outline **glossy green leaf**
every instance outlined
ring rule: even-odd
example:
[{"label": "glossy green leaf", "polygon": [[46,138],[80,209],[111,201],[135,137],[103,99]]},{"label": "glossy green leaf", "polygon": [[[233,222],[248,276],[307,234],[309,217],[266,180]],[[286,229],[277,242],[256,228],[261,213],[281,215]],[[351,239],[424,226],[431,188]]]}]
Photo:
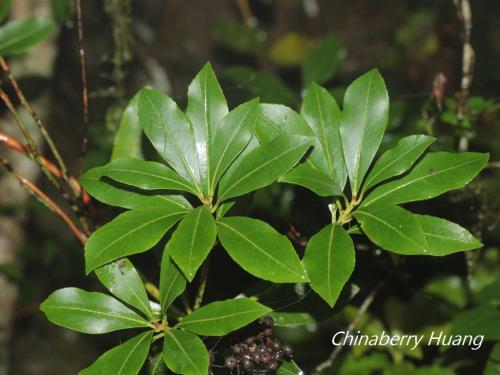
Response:
[{"label": "glossy green leaf", "polygon": [[269,143],[256,148],[243,157],[240,163],[232,166],[222,178],[219,187],[219,200],[223,200],[241,195],[263,187],[272,183],[289,170],[297,163],[304,154],[310,145],[310,140],[303,137],[280,135]]},{"label": "glossy green leaf", "polygon": [[461,335],[484,336],[484,340],[488,341],[491,340],[500,340],[500,312],[498,309],[491,307],[486,307],[482,306],[476,308],[470,309],[460,313],[456,316],[452,323],[451,334],[456,335]]},{"label": "glossy green leaf", "polygon": [[386,250],[405,255],[431,255],[426,244],[426,237],[420,226],[416,216],[410,212],[396,205],[383,204],[362,208],[354,212],[354,216],[361,226],[364,232],[372,242]]},{"label": "glossy green leaf", "polygon": [[148,355],[150,346],[152,341],[153,332],[149,331],[138,335],[120,345],[113,348],[102,355],[89,367],[79,372],[78,375],[101,375],[105,374],[122,375],[138,375],[144,364]]},{"label": "glossy green leaf", "polygon": [[166,201],[162,202],[156,201],[155,205],[139,207],[121,214],[117,217],[94,232],[90,237],[85,247],[85,252],[86,272],[89,273],[96,268],[117,259],[133,254],[141,253],[150,249],[160,240],[170,227],[171,227],[189,211]]},{"label": "glossy green leaf", "polygon": [[412,135],[403,138],[392,148],[385,152],[376,162],[367,177],[363,185],[363,190],[365,191],[383,181],[395,176],[397,176],[407,171],[430,145],[435,141],[434,137],[423,135]]},{"label": "glossy green leaf", "polygon": [[179,195],[159,196],[153,196],[141,193],[125,186],[121,186],[111,180],[107,181],[102,178],[107,167],[97,167],[87,171],[85,174],[80,177],[80,183],[89,194],[100,202],[113,206],[121,207],[130,209],[145,205],[154,206],[156,199],[162,199],[177,205],[180,208],[191,209],[191,206],[185,198]]},{"label": "glossy green leaf", "polygon": [[469,152],[461,153],[435,152],[437,153],[429,153],[407,174],[401,178],[382,185],[378,187],[367,196],[362,205],[367,206],[376,203],[404,203],[414,201],[429,199],[440,195],[450,190],[461,188],[474,178],[486,164],[488,159],[488,154],[476,153]]},{"label": "glossy green leaf", "polygon": [[121,183],[137,187],[138,188],[148,190],[177,190],[184,191],[196,194],[196,191],[191,184],[176,172],[163,164],[151,161],[146,161],[128,157],[114,160],[106,165],[104,171],[103,175]]},{"label": "glossy green leaf", "polygon": [[278,369],[276,373],[278,375],[304,375],[304,373],[298,366],[294,361],[284,361]]},{"label": "glossy green leaf", "polygon": [[160,291],[160,302],[163,312],[166,312],[168,308],[176,298],[184,292],[186,285],[186,280],[182,273],[172,261],[168,252],[164,251],[161,264],[160,281],[159,289]]},{"label": "glossy green leaf", "polygon": [[341,195],[342,191],[340,190],[338,181],[332,177],[324,173],[312,164],[309,159],[305,162],[298,165],[279,179],[278,181],[299,185],[307,188],[320,196],[328,196]]},{"label": "glossy green leaf", "polygon": [[229,333],[245,326],[264,315],[270,313],[271,309],[249,298],[234,299],[214,302],[204,306],[193,312],[181,320],[176,327],[185,329],[192,332],[200,335],[213,336],[223,336]]},{"label": "glossy green leaf", "polygon": [[169,165],[188,181],[191,183],[195,190],[199,190],[200,173],[198,167],[198,158],[193,128],[188,119],[181,111],[173,100],[161,92],[153,89],[145,88],[139,93],[139,102],[138,106],[140,123],[145,133],[159,154],[167,161]]},{"label": "glossy green leaf", "polygon": [[307,313],[291,312],[284,312],[276,311],[269,314],[274,320],[274,325],[278,327],[294,327],[314,325],[316,322],[312,315]]},{"label": "glossy green leaf", "polygon": [[322,84],[330,80],[334,75],[341,65],[346,56],[346,52],[342,43],[336,38],[332,36],[327,36],[308,55],[302,66],[302,82],[304,88],[308,88],[311,83],[314,82],[318,84]]},{"label": "glossy green leaf", "polygon": [[306,282],[308,278],[295,250],[286,236],[280,234],[268,224],[260,220],[244,217],[226,217],[217,222],[218,235],[221,243],[233,260],[249,273],[262,279],[281,283],[290,282]]},{"label": "glossy green leaf", "polygon": [[440,218],[424,215],[414,215],[416,218],[425,236],[426,240],[427,255],[434,255],[441,256],[461,251],[476,249],[482,246],[482,243],[475,238],[470,232],[457,224]]},{"label": "glossy green leaf", "polygon": [[296,112],[290,108],[284,105],[263,103],[259,105],[260,110],[259,119],[255,128],[255,133],[261,144],[265,144],[270,142],[276,137],[283,134],[292,135],[297,135],[307,137],[312,137],[314,133],[302,117]]},{"label": "glossy green leaf", "polygon": [[310,279],[313,290],[318,293],[332,308],[338,298],[343,287],[353,272],[355,264],[355,251],[353,243],[348,233],[344,230],[342,226],[335,224],[329,224],[319,232],[309,239],[304,258],[304,264]]},{"label": "glossy green leaf", "polygon": [[138,112],[138,108],[139,94],[136,94],[128,104],[123,112],[119,126],[115,136],[111,159],[113,160],[124,157],[132,157],[142,159],[142,151],[141,146],[142,134],[142,130],[140,126]]},{"label": "glossy green leaf", "polygon": [[210,251],[214,245],[216,238],[216,226],[215,221],[209,210],[204,206],[199,206],[183,218],[167,244],[165,249],[179,267],[189,281],[192,281],[198,269],[206,258]]},{"label": "glossy green leaf", "polygon": [[71,329],[80,332],[90,334],[101,334],[117,330],[132,328],[149,327],[149,323],[143,318],[114,298],[101,293],[89,292],[76,288],[64,288],[54,292],[40,305],[40,309],[44,312],[48,320],[57,325]]},{"label": "glossy green leaf", "polygon": [[162,353],[157,353],[150,361],[148,367],[148,375],[164,375],[168,374],[168,371],[164,361]]},{"label": "glossy green leaf", "polygon": [[212,181],[214,172],[211,168],[212,164],[211,160],[214,156],[212,149],[216,132],[222,119],[227,115],[228,111],[226,100],[210,63],[207,63],[196,76],[189,86],[187,96],[188,102],[186,114],[192,125],[197,149],[201,182],[204,194],[209,194],[209,181]]},{"label": "glossy green leaf", "polygon": [[12,3],[12,0],[1,0],[0,3],[0,22],[2,22],[8,15],[10,11]]},{"label": "glossy green leaf", "polygon": [[18,54],[24,52],[29,48],[33,46],[45,38],[54,27],[54,22],[50,19],[38,17],[28,18],[29,19],[15,20],[11,21],[4,25],[0,29],[0,55],[4,56]]},{"label": "glossy green leaf", "polygon": [[383,79],[377,69],[373,69],[355,80],[347,89],[345,95],[340,130],[342,142],[342,147],[347,168],[352,192],[357,194],[363,179],[378,149],[388,122],[389,97]]},{"label": "glossy green leaf", "polygon": [[213,192],[216,185],[223,174],[235,159],[248,144],[253,135],[253,130],[258,117],[258,99],[245,103],[232,110],[222,121],[214,133],[212,151],[212,155],[210,159],[210,170],[212,171],[210,183],[210,191]]},{"label": "glossy green leaf", "polygon": [[165,334],[162,358],[170,370],[177,374],[190,375],[204,375],[208,374],[209,358],[208,352],[202,340],[197,336],[189,332],[174,329],[170,329]]},{"label": "glossy green leaf", "polygon": [[153,314],[142,279],[133,265],[127,258],[123,258],[96,269],[96,275],[104,286],[114,295],[121,300],[143,312],[146,316],[151,317]]},{"label": "glossy green leaf", "polygon": [[317,138],[318,143],[314,144],[313,150],[309,158],[316,167],[316,168],[336,181],[335,191],[342,191],[347,178],[347,173],[342,152],[342,147],[340,134],[341,114],[340,110],[334,98],[330,95],[328,91],[313,83],[308,90],[301,109],[301,114],[314,132]]}]

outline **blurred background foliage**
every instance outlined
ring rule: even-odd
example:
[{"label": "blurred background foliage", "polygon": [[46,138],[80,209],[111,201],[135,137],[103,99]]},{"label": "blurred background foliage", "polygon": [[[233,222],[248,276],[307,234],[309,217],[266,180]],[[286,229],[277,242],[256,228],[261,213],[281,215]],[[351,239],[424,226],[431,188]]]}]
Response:
[{"label": "blurred background foliage", "polygon": [[[90,105],[89,149],[84,160],[84,169],[108,162],[111,155],[133,149],[137,156],[157,157],[141,138],[133,102],[126,106],[140,88],[149,85],[165,91],[179,103],[184,104],[187,85],[207,59],[213,63],[231,107],[257,95],[264,102],[284,104],[299,110],[303,94],[313,80],[329,89],[341,106],[344,89],[354,78],[373,67],[378,67],[386,80],[391,100],[390,126],[382,150],[404,135],[424,132],[438,137],[434,150],[491,152],[489,167],[468,187],[425,203],[412,203],[412,209],[452,220],[470,229],[484,244],[484,249],[440,258],[394,256],[359,240],[357,244],[357,267],[348,288],[333,311],[324,308],[320,301],[299,285],[269,290],[268,285],[258,285],[220,252],[216,253],[207,290],[208,300],[228,298],[241,292],[260,294],[262,301],[286,312],[307,312],[291,316],[278,333],[296,347],[296,359],[307,375],[332,354],[331,334],[350,327],[368,334],[429,334],[432,330],[448,332],[474,332],[485,335],[485,344],[475,352],[465,347],[371,348],[356,347],[334,354],[333,365],[322,374],[365,374],[404,375],[500,374],[500,234],[499,171],[500,151],[500,1],[478,0],[472,2],[473,29],[472,43],[476,56],[473,85],[461,114],[460,92],[462,53],[462,29],[453,0],[387,0],[380,2],[365,0],[338,1],[322,0],[142,0],[104,0],[100,2],[82,2]],[[12,329],[11,374],[70,374],[92,362],[100,352],[125,338],[107,334],[105,339],[82,336],[51,325],[38,310],[39,303],[54,289],[69,285],[95,290],[101,288],[94,277],[85,277],[81,247],[62,224],[33,199],[19,207],[2,198],[1,215],[16,218],[22,210],[23,239],[22,249],[11,262],[0,265],[1,274],[19,287]],[[30,100],[47,95],[46,123],[75,175],[80,170],[79,151],[83,135],[80,68],[74,2],[67,0],[15,0],[29,10],[44,2],[55,25],[49,49],[56,55],[49,75],[22,75],[22,65],[15,71]],[[306,240],[328,221],[328,202],[299,187],[277,183],[248,198],[237,210],[266,220],[294,240],[300,253]],[[155,258],[145,254],[134,257],[150,280],[158,279],[159,250]],[[98,205],[95,217],[98,222],[105,222],[117,212]],[[234,339],[226,336],[213,350],[224,352]],[[9,61],[37,59],[36,53],[14,57]],[[4,54],[2,41],[6,26],[0,27],[0,51]],[[0,6],[0,18],[15,19],[15,14],[3,14]],[[39,184],[51,191],[41,179]]]}]

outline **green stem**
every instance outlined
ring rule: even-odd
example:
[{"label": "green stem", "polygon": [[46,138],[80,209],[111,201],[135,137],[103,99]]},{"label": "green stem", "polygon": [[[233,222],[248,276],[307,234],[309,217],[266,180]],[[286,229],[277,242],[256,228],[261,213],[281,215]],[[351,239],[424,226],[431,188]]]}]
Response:
[{"label": "green stem", "polygon": [[196,294],[195,301],[193,306],[193,310],[197,309],[201,306],[203,299],[205,291],[208,278],[208,276],[209,266],[210,262],[208,257],[207,259],[204,263],[201,269],[200,282],[197,293]]}]

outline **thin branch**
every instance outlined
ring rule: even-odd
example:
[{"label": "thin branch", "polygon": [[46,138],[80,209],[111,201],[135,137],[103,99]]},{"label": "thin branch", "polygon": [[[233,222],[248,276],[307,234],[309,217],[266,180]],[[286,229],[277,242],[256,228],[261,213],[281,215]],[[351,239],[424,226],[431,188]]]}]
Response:
[{"label": "thin branch", "polygon": [[82,85],[83,120],[84,132],[82,142],[80,160],[80,164],[81,173],[83,170],[83,159],[87,151],[88,145],[89,112],[88,86],[87,81],[87,73],[86,60],[84,46],[84,32],[82,16],[81,0],[76,0],[77,27],[78,31],[79,52],[80,60],[80,69]]},{"label": "thin branch", "polygon": [[12,174],[27,191],[34,196],[37,200],[43,204],[63,220],[73,233],[84,246],[88,238],[75,224],[61,208],[33,183],[17,172],[4,157],[0,156],[0,164],[2,164],[8,172]]},{"label": "thin branch", "polygon": [[[379,292],[388,280],[388,277],[377,284],[374,289],[370,292],[361,305],[358,310],[355,317],[350,323],[346,331],[350,331],[354,330],[361,319],[373,302]],[[319,375],[325,370],[332,367],[334,362],[341,352],[344,347],[340,345],[335,347],[335,348],[328,358],[324,361],[317,365],[312,375]]]},{"label": "thin branch", "polygon": [[250,5],[248,0],[237,0],[238,7],[241,15],[245,23],[250,26],[254,25],[256,20],[252,13]]}]

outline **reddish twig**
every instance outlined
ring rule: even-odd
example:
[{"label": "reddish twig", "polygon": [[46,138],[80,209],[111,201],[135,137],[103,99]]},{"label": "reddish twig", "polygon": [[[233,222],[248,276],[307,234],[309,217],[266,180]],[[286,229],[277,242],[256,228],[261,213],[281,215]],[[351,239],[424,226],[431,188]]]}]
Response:
[{"label": "reddish twig", "polygon": [[81,173],[83,170],[83,159],[87,151],[88,145],[88,139],[87,135],[89,126],[89,103],[88,94],[87,73],[85,52],[84,45],[84,32],[82,15],[81,0],[76,0],[77,27],[78,31],[79,52],[80,60],[80,69],[82,85],[83,118],[84,133],[82,141],[80,160],[80,164]]},{"label": "reddish twig", "polygon": [[87,237],[75,224],[62,209],[41,190],[33,183],[27,179],[14,169],[10,164],[4,157],[0,156],[0,162],[6,169],[10,173],[16,178],[23,187],[39,201],[43,204],[63,220],[73,233],[84,246],[87,241]]}]

